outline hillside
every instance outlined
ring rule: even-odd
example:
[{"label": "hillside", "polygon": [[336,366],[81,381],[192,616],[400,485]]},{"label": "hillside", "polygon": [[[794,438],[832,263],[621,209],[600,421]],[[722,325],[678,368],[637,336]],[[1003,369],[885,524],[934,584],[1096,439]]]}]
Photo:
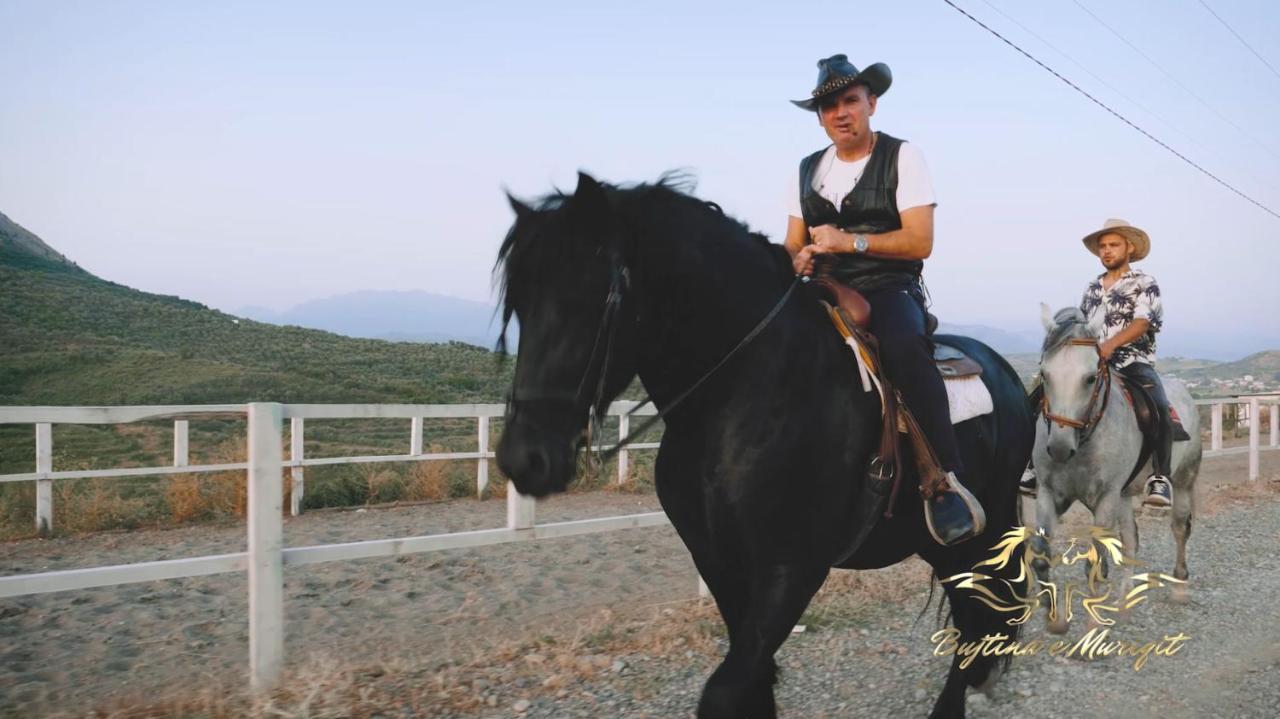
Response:
[{"label": "hillside", "polygon": [[0,265],[0,404],[140,404],[235,403],[251,401],[367,402],[444,402],[499,401],[510,367],[499,368],[493,354],[483,348],[457,343],[431,345],[356,339],[316,330],[278,326],[236,318],[188,300],[142,292],[94,277],[62,259],[6,242]]}]

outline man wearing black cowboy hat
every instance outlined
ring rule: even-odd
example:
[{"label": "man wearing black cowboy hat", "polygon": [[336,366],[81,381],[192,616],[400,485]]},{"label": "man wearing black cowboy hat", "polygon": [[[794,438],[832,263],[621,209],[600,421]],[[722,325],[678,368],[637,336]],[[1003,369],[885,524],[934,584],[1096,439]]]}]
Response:
[{"label": "man wearing black cowboy hat", "polygon": [[948,545],[980,534],[986,519],[980,504],[955,477],[962,468],[943,381],[934,364],[931,343],[926,334],[926,311],[921,279],[923,260],[932,253],[935,198],[924,159],[916,146],[869,128],[878,100],[889,88],[893,78],[888,67],[879,62],[860,71],[841,53],[819,61],[818,79],[809,99],[792,102],[803,109],[813,111],[833,144],[802,159],[796,189],[790,191],[788,228],[785,243],[798,273],[812,275],[816,257],[822,256],[826,275],[861,292],[871,306],[871,329],[879,341],[882,360],[946,473],[948,485],[925,504],[927,524],[936,541]]}]

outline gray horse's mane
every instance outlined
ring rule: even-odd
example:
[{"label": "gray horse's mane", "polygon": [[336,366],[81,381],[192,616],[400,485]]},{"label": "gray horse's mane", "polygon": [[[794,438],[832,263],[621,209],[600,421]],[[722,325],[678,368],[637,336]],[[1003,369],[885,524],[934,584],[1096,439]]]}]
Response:
[{"label": "gray horse's mane", "polygon": [[1068,307],[1060,310],[1053,317],[1054,327],[1048,332],[1042,347],[1042,356],[1046,356],[1066,344],[1069,340],[1084,338],[1096,338],[1096,334],[1089,328],[1084,314],[1078,307]]}]

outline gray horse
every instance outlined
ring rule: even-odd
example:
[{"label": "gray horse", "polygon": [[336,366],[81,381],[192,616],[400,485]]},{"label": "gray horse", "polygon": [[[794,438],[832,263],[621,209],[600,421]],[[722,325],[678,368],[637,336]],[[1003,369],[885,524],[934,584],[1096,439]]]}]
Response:
[{"label": "gray horse", "polygon": [[[1042,305],[1042,317],[1047,333],[1040,364],[1046,399],[1055,421],[1038,414],[1036,438],[1032,456],[1037,478],[1036,513],[1037,536],[1032,538],[1032,549],[1042,556],[1050,556],[1048,539],[1053,536],[1059,517],[1077,500],[1093,513],[1094,525],[1118,532],[1126,558],[1132,559],[1138,548],[1138,534],[1131,497],[1142,488],[1142,479],[1151,473],[1144,467],[1127,490],[1121,492],[1139,457],[1143,439],[1134,414],[1117,378],[1108,384],[1097,353],[1097,337],[1078,308],[1061,309],[1050,321],[1047,306]],[[1188,577],[1185,550],[1195,503],[1195,484],[1202,457],[1197,411],[1185,386],[1175,379],[1164,379],[1166,392],[1193,441],[1174,442],[1171,460],[1173,495],[1171,525],[1178,549],[1174,576],[1182,581]],[[1048,563],[1041,558],[1032,564],[1041,580],[1047,579]],[[1050,623],[1050,631],[1065,631],[1065,625],[1060,621]],[[1174,600],[1186,599],[1181,591],[1175,591]]]}]

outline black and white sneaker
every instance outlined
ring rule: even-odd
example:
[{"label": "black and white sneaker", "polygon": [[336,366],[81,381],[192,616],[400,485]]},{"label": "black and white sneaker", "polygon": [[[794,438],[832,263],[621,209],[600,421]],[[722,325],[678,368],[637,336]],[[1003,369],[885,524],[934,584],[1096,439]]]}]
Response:
[{"label": "black and white sneaker", "polygon": [[1019,484],[1019,489],[1022,494],[1031,496],[1035,496],[1037,491],[1037,480],[1033,467],[1027,467],[1022,475]]},{"label": "black and white sneaker", "polygon": [[1172,504],[1172,489],[1170,481],[1162,475],[1154,475],[1147,480],[1146,487],[1147,494],[1143,501],[1144,506],[1156,508],[1169,508]]}]

